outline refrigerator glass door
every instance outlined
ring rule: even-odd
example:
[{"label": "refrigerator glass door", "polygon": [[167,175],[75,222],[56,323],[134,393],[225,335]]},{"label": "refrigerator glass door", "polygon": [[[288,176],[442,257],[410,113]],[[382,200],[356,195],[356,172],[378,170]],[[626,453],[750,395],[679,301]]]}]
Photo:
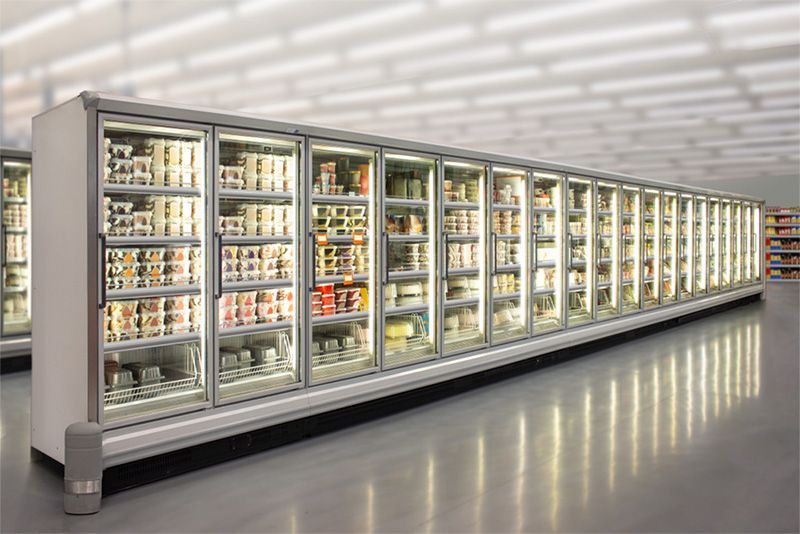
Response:
[{"label": "refrigerator glass door", "polygon": [[678,203],[677,194],[672,192],[664,192],[662,199],[663,206],[662,227],[662,304],[677,301],[678,249],[678,231],[679,227],[678,214]]},{"label": "refrigerator glass door", "polygon": [[528,170],[493,166],[492,173],[491,243],[490,248],[492,271],[491,293],[492,299],[491,315],[492,345],[528,336],[528,274],[529,268],[526,238],[529,234],[527,225],[528,217],[527,207],[529,175]]},{"label": "refrigerator glass door", "polygon": [[445,267],[444,272],[444,354],[451,354],[477,348],[486,343],[486,300],[487,266],[486,195],[485,191],[487,174],[485,164],[477,164],[458,161],[445,161],[443,188],[444,209],[443,234]]},{"label": "refrigerator glass door", "polygon": [[761,237],[761,226],[762,222],[761,215],[761,204],[754,204],[753,209],[752,234],[753,250],[752,254],[753,258],[753,277],[754,281],[761,281],[761,264],[763,253]]},{"label": "refrigerator glass door", "polygon": [[622,289],[622,314],[630,313],[639,310],[641,306],[642,270],[642,216],[641,189],[623,185],[622,194]]},{"label": "refrigerator glass door", "polygon": [[748,283],[752,282],[753,257],[752,234],[752,205],[746,202],[743,206],[743,227],[742,231],[743,241],[743,263],[744,267],[743,282]]},{"label": "refrigerator glass door", "polygon": [[593,180],[569,177],[567,205],[568,212],[567,241],[568,268],[567,283],[567,327],[575,326],[591,322],[593,318],[593,279],[592,266],[594,262],[594,234],[592,210],[594,203]]},{"label": "refrigerator glass door", "polygon": [[2,337],[31,334],[30,296],[29,286],[30,278],[30,259],[29,231],[30,227],[29,196],[31,173],[31,162],[6,157],[2,161],[2,181],[3,185],[2,198],[2,276]]},{"label": "refrigerator glass door", "polygon": [[383,350],[384,366],[390,367],[427,360],[437,355],[438,310],[437,305],[438,285],[438,211],[435,194],[438,174],[438,160],[430,157],[387,152],[384,156],[384,242],[383,253],[384,333]]},{"label": "refrigerator glass door", "polygon": [[722,240],[720,237],[721,219],[720,202],[716,197],[709,199],[709,237],[708,241],[709,249],[708,254],[709,270],[709,287],[711,291],[718,291],[721,286],[721,277],[723,261],[721,254],[721,248]]},{"label": "refrigerator glass door", "polygon": [[695,257],[694,252],[695,244],[693,234],[695,228],[694,221],[694,213],[693,197],[690,195],[681,194],[679,199],[680,205],[679,241],[680,299],[683,300],[692,298],[694,287],[694,261]]},{"label": "refrigerator glass door", "polygon": [[661,276],[661,263],[660,259],[661,241],[661,233],[660,228],[661,214],[660,191],[647,189],[644,193],[643,240],[643,300],[645,309],[658,306],[660,302]]},{"label": "refrigerator glass door", "polygon": [[695,229],[694,238],[694,294],[697,296],[706,294],[708,289],[708,244],[709,240],[708,225],[708,202],[707,197],[695,197],[694,224]]},{"label": "refrigerator glass door", "polygon": [[99,140],[100,181],[102,185],[101,242],[104,278],[102,322],[104,363],[103,403],[105,423],[154,415],[203,403],[208,399],[206,367],[207,357],[207,207],[208,131],[189,126],[126,122],[102,119]]},{"label": "refrigerator glass door", "polygon": [[596,278],[596,310],[598,319],[605,319],[617,316],[620,310],[619,306],[620,254],[619,247],[620,243],[618,227],[620,219],[619,214],[619,185],[597,181],[596,186],[596,229],[594,236]]},{"label": "refrigerator glass door", "polygon": [[722,275],[720,288],[725,289],[731,287],[732,273],[732,263],[731,259],[732,243],[732,228],[731,224],[732,212],[731,202],[728,200],[721,200],[721,269]]},{"label": "refrigerator glass door", "polygon": [[311,380],[316,382],[339,378],[373,369],[377,366],[375,330],[376,278],[376,171],[377,149],[327,144],[315,141],[312,145],[311,175],[312,183],[309,246],[313,262],[308,293],[311,315]]},{"label": "refrigerator glass door", "polygon": [[256,132],[221,132],[217,135],[217,221],[215,251],[217,259],[216,283],[217,319],[215,353],[218,387],[218,399],[223,402],[233,398],[250,397],[282,389],[298,383],[301,379],[298,343],[298,309],[295,298],[299,291],[299,249],[297,223],[299,219],[299,140],[274,137]]},{"label": "refrigerator glass door", "polygon": [[563,260],[563,176],[544,172],[534,171],[532,247],[533,257],[532,289],[533,299],[533,327],[534,335],[562,328],[563,294],[563,275],[564,271]]},{"label": "refrigerator glass door", "polygon": [[739,286],[742,282],[742,266],[743,262],[742,247],[742,207],[741,202],[733,202],[732,234],[732,281],[734,286]]}]

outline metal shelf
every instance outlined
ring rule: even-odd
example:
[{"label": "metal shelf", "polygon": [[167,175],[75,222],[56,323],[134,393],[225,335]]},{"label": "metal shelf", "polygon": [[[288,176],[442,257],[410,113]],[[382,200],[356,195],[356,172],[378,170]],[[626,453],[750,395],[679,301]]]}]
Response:
[{"label": "metal shelf", "polygon": [[107,183],[103,183],[103,193],[120,194],[166,195],[193,196],[201,196],[201,190],[197,187],[185,187],[127,184]]},{"label": "metal shelf", "polygon": [[494,234],[497,240],[510,240],[514,239],[518,240],[522,238],[520,234]]},{"label": "metal shelf", "polygon": [[558,209],[554,207],[534,207],[533,210],[534,212],[551,213],[555,213]]},{"label": "metal shelf", "polygon": [[557,239],[557,235],[555,234],[536,234],[538,240],[552,240]]},{"label": "metal shelf", "polygon": [[240,291],[266,289],[292,287],[294,283],[294,280],[288,279],[273,279],[271,280],[255,280],[235,281],[227,282],[223,281],[222,287],[223,291]]},{"label": "metal shelf", "polygon": [[429,200],[419,199],[408,199],[385,197],[384,202],[386,206],[396,206],[419,207],[429,207]]},{"label": "metal shelf", "polygon": [[368,204],[370,200],[370,196],[331,195],[313,194],[311,197],[311,203],[338,204]]},{"label": "metal shelf", "polygon": [[477,297],[471,297],[473,298],[453,299],[449,300],[445,300],[444,306],[447,308],[460,307],[468,306],[473,305],[477,305],[480,299]]},{"label": "metal shelf", "polygon": [[[316,276],[315,280],[317,285],[324,284],[329,284],[344,283],[344,275],[327,275],[325,276]],[[354,274],[352,278],[353,282],[363,282],[368,281],[370,275],[366,274]]]},{"label": "metal shelf", "polygon": [[3,287],[2,291],[5,293],[9,294],[14,293],[23,293],[27,292],[27,287]]},{"label": "metal shelf", "polygon": [[480,209],[480,203],[466,202],[445,201],[443,207],[446,209],[465,209],[476,210]]},{"label": "metal shelf", "polygon": [[219,329],[219,338],[225,338],[235,336],[258,334],[278,330],[290,329],[293,325],[293,321],[277,321],[279,322],[265,323],[260,323],[249,325],[236,326],[229,328]]},{"label": "metal shelf", "polygon": [[769,224],[765,224],[765,227],[800,227],[800,223],[767,223]]},{"label": "metal shelf", "polygon": [[537,289],[533,291],[533,295],[535,296],[539,296],[550,295],[555,294],[556,290],[553,288],[546,288],[542,289]]},{"label": "metal shelf", "polygon": [[427,234],[388,234],[389,241],[406,242],[427,242],[431,237]]},{"label": "metal shelf", "polygon": [[598,210],[597,213],[598,216],[613,216],[614,212],[609,210]]},{"label": "metal shelf", "polygon": [[28,262],[27,258],[7,258],[4,262],[8,264],[23,265],[28,263]]},{"label": "metal shelf", "polygon": [[800,265],[786,264],[769,264],[765,266],[771,269],[774,268],[800,268]]},{"label": "metal shelf", "polygon": [[537,262],[536,266],[537,270],[539,268],[552,268],[556,267],[556,260],[545,260]]},{"label": "metal shelf", "polygon": [[427,278],[430,274],[430,270],[421,270],[417,271],[391,271],[387,274],[390,281],[401,280],[413,279],[418,278]]},{"label": "metal shelf", "polygon": [[461,275],[465,275],[478,274],[480,270],[478,267],[466,267],[464,268],[451,268],[446,271],[448,276]]},{"label": "metal shelf", "polygon": [[568,288],[568,291],[580,291],[588,289],[586,288],[588,287],[584,284],[582,284],[580,285],[569,286]]},{"label": "metal shelf", "polygon": [[510,265],[496,266],[496,269],[495,267],[496,272],[504,273],[505,272],[515,272],[520,270],[521,266],[520,264],[508,264]]},{"label": "metal shelf", "polygon": [[369,312],[353,312],[349,313],[346,313],[323,316],[316,316],[312,317],[312,325],[316,326],[333,324],[358,321],[364,320],[369,318]]},{"label": "metal shelf", "polygon": [[105,297],[109,300],[121,300],[141,298],[160,297],[199,294],[201,291],[201,286],[197,284],[189,284],[181,286],[167,286],[119,289],[108,289]]},{"label": "metal shelf", "polygon": [[598,289],[604,289],[609,288],[613,285],[612,284],[611,282],[605,282],[603,283],[598,283],[597,286]]},{"label": "metal shelf", "polygon": [[576,209],[572,208],[568,210],[568,214],[571,215],[578,215],[587,216],[587,210],[585,209]]},{"label": "metal shelf", "polygon": [[199,332],[193,332],[182,334],[173,334],[169,335],[118,341],[105,342],[103,349],[106,353],[135,349],[150,348],[171,345],[198,342],[202,339]]},{"label": "metal shelf", "polygon": [[384,315],[389,316],[401,315],[405,314],[416,313],[423,313],[429,311],[429,305],[424,303],[418,304],[403,306],[398,306],[385,308]]},{"label": "metal shelf", "polygon": [[448,241],[468,241],[481,239],[479,234],[450,234],[446,234]]},{"label": "metal shelf", "polygon": [[6,232],[12,234],[26,234],[27,232],[27,227],[6,226],[5,229]]},{"label": "metal shelf", "polygon": [[222,199],[245,199],[260,200],[283,201],[292,201],[294,197],[293,192],[277,192],[267,191],[245,190],[221,188],[219,191],[219,197]]},{"label": "metal shelf", "polygon": [[109,236],[105,239],[108,246],[117,245],[131,246],[164,245],[185,245],[200,244],[202,239],[198,236]]},{"label": "metal shelf", "polygon": [[222,234],[222,244],[235,244],[239,245],[256,244],[264,244],[289,243],[293,242],[294,236],[268,235],[255,236],[247,235],[226,235]]},{"label": "metal shelf", "polygon": [[515,293],[498,294],[494,294],[492,297],[493,302],[497,302],[504,301],[519,299],[521,295],[520,292],[513,292]]},{"label": "metal shelf", "polygon": [[502,204],[494,203],[492,206],[494,211],[520,211],[522,206],[516,205]]},{"label": "metal shelf", "polygon": [[27,198],[25,197],[3,197],[3,201],[6,203],[11,204],[27,204]]},{"label": "metal shelf", "polygon": [[[334,243],[348,243],[348,244],[353,242],[353,234],[340,235],[336,235],[326,234],[327,242]],[[369,236],[365,234],[362,234],[362,238],[365,243],[369,241]],[[317,232],[313,232],[321,234],[325,232]]]},{"label": "metal shelf", "polygon": [[781,250],[771,249],[767,251],[770,255],[775,254],[800,254],[800,250]]}]

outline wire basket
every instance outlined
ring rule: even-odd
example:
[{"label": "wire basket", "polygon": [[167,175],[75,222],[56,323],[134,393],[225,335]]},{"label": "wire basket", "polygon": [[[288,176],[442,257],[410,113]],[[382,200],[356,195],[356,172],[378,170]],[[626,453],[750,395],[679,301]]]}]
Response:
[{"label": "wire basket", "polygon": [[219,377],[221,384],[227,384],[249,380],[265,378],[287,373],[292,373],[294,369],[292,365],[292,347],[287,331],[280,331],[268,334],[265,341],[277,349],[277,356],[274,362],[220,372]]}]

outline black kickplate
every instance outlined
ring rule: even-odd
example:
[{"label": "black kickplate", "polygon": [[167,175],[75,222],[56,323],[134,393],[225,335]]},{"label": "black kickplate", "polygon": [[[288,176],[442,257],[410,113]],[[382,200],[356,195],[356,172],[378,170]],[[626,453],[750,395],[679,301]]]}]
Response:
[{"label": "black kickplate", "polygon": [[219,463],[366,422],[512,377],[540,368],[569,360],[623,343],[633,338],[638,338],[751,302],[760,301],[760,295],[756,294],[691,314],[622,333],[463,377],[379,399],[285,423],[108,468],[104,471],[102,487],[104,496]]},{"label": "black kickplate", "polygon": [[20,355],[18,356],[13,356],[0,358],[0,374],[4,374],[9,373],[30,370],[31,368],[31,355]]}]

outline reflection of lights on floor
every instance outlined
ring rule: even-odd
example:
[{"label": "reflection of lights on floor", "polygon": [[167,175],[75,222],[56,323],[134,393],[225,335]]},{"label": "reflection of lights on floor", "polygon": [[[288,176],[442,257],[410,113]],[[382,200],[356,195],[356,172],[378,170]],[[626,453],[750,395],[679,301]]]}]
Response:
[{"label": "reflection of lights on floor", "polygon": [[589,475],[591,467],[591,463],[590,459],[591,453],[592,429],[592,401],[591,388],[587,388],[584,404],[584,440],[583,444],[582,489],[582,499],[583,507],[585,510],[588,504],[589,484]]},{"label": "reflection of lights on floor", "polygon": [[610,414],[611,418],[609,436],[609,460],[608,464],[609,468],[608,480],[609,490],[613,492],[615,487],[616,463],[616,436],[618,431],[617,424],[617,381],[612,379],[610,393]]},{"label": "reflection of lights on floor", "polygon": [[551,498],[551,530],[558,530],[558,515],[560,503],[560,475],[562,450],[561,435],[561,421],[560,406],[555,404],[553,414],[553,450],[555,454],[552,463]]},{"label": "reflection of lights on floor", "polygon": [[633,405],[632,426],[632,430],[631,434],[632,438],[632,448],[631,469],[634,476],[638,475],[638,462],[639,432],[639,424],[640,412],[639,408],[640,402],[640,394],[639,371],[638,369],[634,371],[633,390]]},{"label": "reflection of lights on floor", "polygon": [[525,491],[527,480],[526,472],[527,446],[527,424],[525,412],[521,411],[518,416],[518,454],[517,481],[516,496],[517,532],[523,531],[525,520]]}]

